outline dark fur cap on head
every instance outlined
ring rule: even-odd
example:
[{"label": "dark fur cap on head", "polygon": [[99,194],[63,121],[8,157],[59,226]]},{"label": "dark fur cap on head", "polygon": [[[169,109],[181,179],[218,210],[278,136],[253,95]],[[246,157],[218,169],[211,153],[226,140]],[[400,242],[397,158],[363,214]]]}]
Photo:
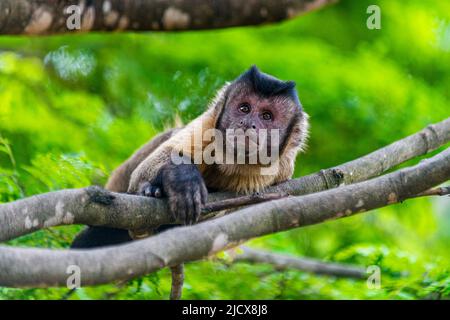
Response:
[{"label": "dark fur cap on head", "polygon": [[297,93],[295,89],[296,83],[293,81],[283,81],[276,78],[272,76],[262,72],[254,65],[250,69],[245,72],[236,79],[235,82],[245,82],[251,85],[254,91],[259,94],[266,97],[275,96],[279,95],[282,96],[286,96],[290,98],[301,108],[301,104],[298,97]]}]

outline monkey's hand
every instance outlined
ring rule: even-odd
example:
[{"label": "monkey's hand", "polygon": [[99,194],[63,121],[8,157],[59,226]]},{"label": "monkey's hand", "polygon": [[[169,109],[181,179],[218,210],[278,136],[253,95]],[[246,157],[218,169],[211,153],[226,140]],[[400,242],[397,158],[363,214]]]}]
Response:
[{"label": "monkey's hand", "polygon": [[182,221],[186,224],[191,224],[195,222],[199,219],[202,206],[206,202],[208,193],[203,179],[196,165],[194,164],[166,164],[160,170],[154,181],[142,184],[139,190],[139,194],[141,195],[159,198],[165,196],[168,198],[170,211],[174,220]]}]

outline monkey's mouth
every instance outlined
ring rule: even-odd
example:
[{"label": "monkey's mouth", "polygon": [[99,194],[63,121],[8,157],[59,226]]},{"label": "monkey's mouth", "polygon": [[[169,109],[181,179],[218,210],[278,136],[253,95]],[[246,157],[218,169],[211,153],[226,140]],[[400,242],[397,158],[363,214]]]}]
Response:
[{"label": "monkey's mouth", "polygon": [[[234,151],[234,153],[238,153],[248,155],[258,153],[259,145],[257,137],[253,137],[245,135],[235,135],[231,136],[227,136],[226,141],[226,145],[227,151]],[[227,150],[230,149],[232,150]]]}]

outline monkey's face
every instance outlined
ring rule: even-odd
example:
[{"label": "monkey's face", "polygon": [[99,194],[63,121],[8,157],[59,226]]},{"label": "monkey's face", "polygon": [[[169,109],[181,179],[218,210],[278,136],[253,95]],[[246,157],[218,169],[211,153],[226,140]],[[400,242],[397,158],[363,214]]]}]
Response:
[{"label": "monkey's face", "polygon": [[262,149],[265,150],[266,154],[270,157],[275,149],[278,149],[277,154],[281,154],[281,149],[289,135],[290,126],[300,114],[300,110],[298,106],[289,96],[282,94],[269,96],[260,94],[247,84],[243,83],[237,83],[231,86],[225,105],[217,125],[217,129],[221,131],[226,141],[233,144],[235,148],[233,153],[243,152],[247,157]]}]

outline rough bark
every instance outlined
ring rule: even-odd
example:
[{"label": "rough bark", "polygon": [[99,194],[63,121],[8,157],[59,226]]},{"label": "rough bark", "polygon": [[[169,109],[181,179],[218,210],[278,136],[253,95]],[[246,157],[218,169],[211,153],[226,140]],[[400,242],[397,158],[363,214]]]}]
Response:
[{"label": "rough bark", "polygon": [[264,264],[268,264],[272,266],[277,270],[282,270],[291,269],[314,273],[316,274],[329,276],[362,279],[366,278],[367,274],[364,268],[342,264],[319,261],[319,260],[308,258],[301,258],[288,255],[275,253],[262,250],[253,249],[245,246],[241,246],[242,253],[233,254],[233,261],[240,262]]},{"label": "rough bark", "polygon": [[[329,0],[215,0],[101,0],[96,1],[82,0],[1,0],[0,5],[0,34],[53,34],[80,31],[84,32],[93,31],[120,31],[124,30],[141,31],[201,30],[263,24],[278,22],[321,7],[335,1]],[[70,30],[74,19],[74,13],[79,15],[79,29]],[[79,6],[76,12],[73,5]]]},{"label": "rough bark", "polygon": [[434,150],[450,141],[450,117],[438,123],[430,125],[418,132],[355,160],[302,177],[298,179],[293,179],[268,189],[267,192],[286,192],[293,195],[302,195],[363,181],[379,175],[406,161],[425,154]]},{"label": "rough bark", "polygon": [[152,237],[124,245],[92,250],[58,250],[19,248],[0,246],[0,286],[17,287],[37,287],[66,286],[67,276],[68,266],[75,265],[81,269],[81,285],[90,285],[108,283],[117,280],[123,280],[147,274],[168,266],[175,266],[181,263],[200,259],[240,244],[252,238],[290,229],[302,227],[352,215],[403,201],[450,179],[450,148],[433,157],[425,160],[417,165],[364,182],[303,196],[286,198],[252,206],[237,211],[232,214],[191,226],[172,229]]},{"label": "rough bark", "polygon": [[[4,241],[48,227],[71,224],[86,224],[98,226],[106,226],[134,230],[152,228],[165,224],[176,223],[171,217],[166,200],[155,199],[123,194],[112,193],[99,188],[92,187],[84,189],[65,190],[39,195],[9,203],[0,204],[0,241]],[[276,193],[272,196],[266,194],[262,200],[266,200],[287,193],[294,195],[303,195],[366,180],[382,173],[405,161],[433,150],[450,141],[450,118],[441,122],[431,125],[416,133],[360,158],[329,169],[285,182],[276,186],[270,187],[265,191]],[[209,194],[209,202],[215,202],[217,206],[206,205],[205,213],[224,208],[231,205],[225,200],[236,195],[228,193]],[[240,201],[239,205],[245,204]]]},{"label": "rough bark", "polygon": [[[95,186],[81,189],[72,189],[42,194],[5,204],[0,204],[0,241],[6,241],[45,228],[62,225],[81,224],[96,226],[106,226],[131,230],[153,229],[164,224],[183,224],[183,222],[174,220],[169,213],[166,201],[151,198],[111,192]],[[202,210],[202,220],[206,220],[211,212],[264,202],[282,198],[287,194],[269,193],[267,194],[257,194],[222,200],[207,203]]]},{"label": "rough bark", "polygon": [[170,297],[170,300],[179,300],[181,299],[184,281],[184,264],[180,264],[175,266],[171,267],[172,281]]}]

